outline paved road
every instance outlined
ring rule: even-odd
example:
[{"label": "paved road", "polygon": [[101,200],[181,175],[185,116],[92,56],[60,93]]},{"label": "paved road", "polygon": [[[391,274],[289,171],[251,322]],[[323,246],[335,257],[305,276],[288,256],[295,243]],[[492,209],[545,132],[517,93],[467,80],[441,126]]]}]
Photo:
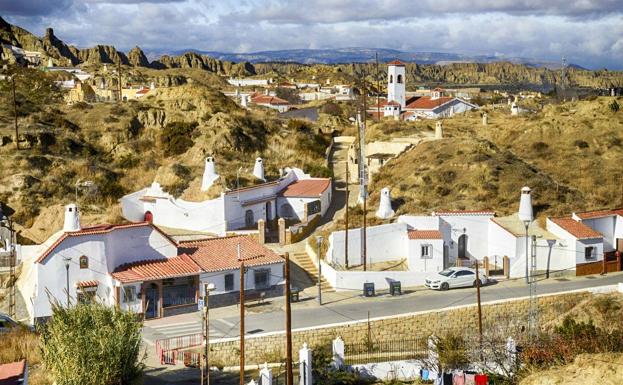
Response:
[{"label": "paved road", "polygon": [[[437,310],[460,305],[472,304],[476,302],[476,294],[474,289],[466,288],[439,292],[419,289],[399,297],[381,295],[374,298],[364,298],[353,292],[339,292],[325,297],[327,302],[322,306],[317,305],[315,297],[292,305],[293,329],[366,319],[370,311],[370,318],[403,314],[418,311]],[[199,332],[201,329],[199,312],[153,321],[148,321],[145,328],[144,336],[147,343],[152,343],[157,339]],[[247,333],[252,334],[284,330],[284,314],[281,301],[275,300],[262,311],[262,306],[251,308],[245,319]],[[613,273],[604,277],[593,276],[565,279],[551,279],[539,282],[538,295],[615,284],[623,282],[623,273]],[[516,298],[530,295],[528,288],[520,279],[495,283],[482,288],[481,295],[483,302]],[[228,309],[215,309],[211,316],[211,338],[238,337],[238,310],[235,306]]]}]

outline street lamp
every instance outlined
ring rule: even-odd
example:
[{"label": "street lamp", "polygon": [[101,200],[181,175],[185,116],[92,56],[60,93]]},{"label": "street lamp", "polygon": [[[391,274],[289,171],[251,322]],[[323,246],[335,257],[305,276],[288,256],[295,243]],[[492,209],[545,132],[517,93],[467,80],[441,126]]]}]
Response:
[{"label": "street lamp", "polygon": [[525,278],[526,284],[529,284],[529,270],[528,266],[529,262],[528,251],[529,244],[528,237],[529,237],[528,230],[530,225],[534,218],[531,200],[531,189],[526,186],[521,189],[520,203],[518,215],[519,218],[523,223],[525,227],[525,235],[526,239],[525,246]]},{"label": "street lamp", "polygon": [[529,266],[528,268],[529,262],[528,250],[529,246],[529,236],[528,231],[531,221],[527,220],[522,221],[525,227],[525,240],[526,238],[525,245],[525,281],[527,285],[529,282]]},{"label": "street lamp", "polygon": [[317,251],[318,265],[318,277],[317,281],[318,291],[318,301],[319,305],[322,305],[321,281],[321,247],[323,239],[322,235],[316,237],[317,242],[317,246],[318,252]]},{"label": "street lamp", "polygon": [[71,260],[72,260],[71,257],[63,257],[63,261],[65,262],[66,274],[66,284],[67,304],[68,309],[70,305],[70,301],[69,282],[69,268]]}]

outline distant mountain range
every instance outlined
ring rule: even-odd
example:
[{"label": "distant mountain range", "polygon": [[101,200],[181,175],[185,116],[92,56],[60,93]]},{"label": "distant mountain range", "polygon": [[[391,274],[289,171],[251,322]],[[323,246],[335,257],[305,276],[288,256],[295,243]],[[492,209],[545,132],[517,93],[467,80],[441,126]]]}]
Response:
[{"label": "distant mountain range", "polygon": [[[295,49],[253,52],[249,53],[230,53],[215,51],[205,51],[190,49],[168,51],[164,50],[152,52],[147,56],[154,59],[164,54],[180,55],[189,51],[208,56],[225,61],[258,63],[273,62],[287,62],[307,64],[331,64],[361,62],[374,62],[376,53],[381,63],[393,60],[398,60],[420,64],[480,63],[509,62],[516,64],[521,64],[537,68],[560,69],[561,63],[526,58],[489,55],[479,55],[473,56],[453,53],[405,51],[381,48],[356,48],[324,49]],[[584,69],[580,66],[571,64],[573,68]]]}]

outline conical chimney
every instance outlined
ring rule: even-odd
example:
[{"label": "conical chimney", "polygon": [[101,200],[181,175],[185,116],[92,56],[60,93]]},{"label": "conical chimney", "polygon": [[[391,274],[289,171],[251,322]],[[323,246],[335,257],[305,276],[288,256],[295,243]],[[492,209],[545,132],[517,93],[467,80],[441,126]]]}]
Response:
[{"label": "conical chimney", "polygon": [[488,126],[488,114],[486,113],[484,113],[482,117],[482,124],[486,126],[487,124]]},{"label": "conical chimney", "polygon": [[438,121],[436,122],[435,133],[435,139],[442,139],[443,137],[443,126],[442,121]]},{"label": "conical chimney", "polygon": [[376,214],[377,217],[383,219],[388,219],[394,216],[394,211],[391,206],[391,199],[390,190],[387,186],[381,190],[379,208]]},{"label": "conical chimney", "polygon": [[265,181],[264,173],[264,169],[263,162],[262,158],[258,157],[256,159],[253,171],[253,175],[258,179]]},{"label": "conical chimney", "polygon": [[81,229],[79,217],[78,207],[74,204],[69,204],[65,206],[65,215],[64,222],[63,231],[68,232],[73,232],[80,231]]},{"label": "conical chimney", "polygon": [[202,180],[201,191],[207,191],[211,187],[213,183],[220,176],[216,173],[214,157],[208,156],[205,160],[205,166]]},{"label": "conical chimney", "polygon": [[531,190],[528,186],[521,188],[521,193],[519,210],[518,214],[519,218],[522,222],[533,222],[533,211],[531,199]]}]

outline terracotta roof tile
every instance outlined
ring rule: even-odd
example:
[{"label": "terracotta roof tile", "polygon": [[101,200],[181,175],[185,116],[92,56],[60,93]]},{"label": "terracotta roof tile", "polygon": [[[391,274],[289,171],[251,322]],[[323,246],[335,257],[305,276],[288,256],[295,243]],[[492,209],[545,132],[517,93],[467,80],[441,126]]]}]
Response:
[{"label": "terracotta roof tile", "polygon": [[395,60],[388,62],[387,65],[394,66],[405,66],[405,63],[402,62],[398,60]]},{"label": "terracotta roof tile", "polygon": [[0,384],[5,385],[13,385],[22,384],[21,380],[24,376],[26,369],[26,360],[0,365]]},{"label": "terracotta roof tile", "polygon": [[425,96],[419,98],[412,102],[407,105],[406,108],[411,109],[418,109],[431,110],[449,102],[455,98],[449,97],[440,97],[436,99],[432,99],[431,97]]},{"label": "terracotta roof tile", "polygon": [[266,95],[257,95],[259,96],[252,97],[251,102],[257,104],[283,105],[289,105],[289,102],[283,99],[274,96]]},{"label": "terracotta roof tile", "polygon": [[145,281],[194,275],[198,275],[201,271],[200,267],[186,254],[175,257],[153,260],[146,260],[120,265],[111,274],[114,278],[124,283]]},{"label": "terracotta roof tile", "polygon": [[83,228],[81,230],[72,232],[65,232],[42,254],[37,259],[34,263],[42,263],[52,252],[59,245],[66,239],[70,237],[89,235],[102,234],[109,233],[116,230],[121,230],[129,228],[142,227],[147,226],[151,227],[162,235],[173,244],[177,244],[175,240],[174,240],[161,230],[159,228],[148,222],[138,222],[134,223],[113,225],[101,225]]},{"label": "terracotta roof tile", "polygon": [[577,216],[582,219],[587,219],[604,217],[618,215],[623,216],[623,208],[620,208],[616,209],[611,209],[597,210],[578,213],[576,213]]},{"label": "terracotta roof tile", "polygon": [[443,237],[442,233],[438,230],[408,230],[408,237],[410,240],[423,239],[425,240],[430,239],[443,239]]},{"label": "terracotta roof tile", "polygon": [[485,210],[439,210],[432,213],[433,216],[438,216],[442,215],[449,216],[470,215],[474,215],[479,216],[477,215],[490,216],[495,215],[495,211]]},{"label": "terracotta roof tile", "polygon": [[76,283],[76,287],[81,288],[97,287],[99,285],[98,281],[93,280],[89,280],[87,281],[80,281]]},{"label": "terracotta roof tile", "polygon": [[259,266],[283,262],[283,258],[268,248],[262,245],[249,236],[232,236],[230,237],[223,237],[200,241],[181,242],[180,249],[189,254],[192,259],[206,272],[212,272],[235,269],[239,268],[241,262],[238,258],[238,244],[240,244],[240,255],[246,266]]},{"label": "terracotta roof tile", "polygon": [[584,239],[603,238],[602,234],[594,230],[581,222],[575,220],[570,217],[566,217],[562,218],[550,218],[551,221],[573,236],[578,239]]},{"label": "terracotta roof tile", "polygon": [[321,196],[326,189],[330,187],[330,179],[326,178],[313,178],[311,179],[302,179],[290,184],[286,188],[281,191],[280,195],[286,197],[317,197]]}]

